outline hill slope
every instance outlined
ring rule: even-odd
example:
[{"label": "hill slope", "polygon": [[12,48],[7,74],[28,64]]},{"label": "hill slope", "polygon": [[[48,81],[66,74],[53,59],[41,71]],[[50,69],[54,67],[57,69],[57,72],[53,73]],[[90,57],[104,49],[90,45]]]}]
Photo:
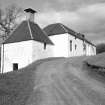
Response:
[{"label": "hill slope", "polygon": [[87,71],[83,69],[82,68],[82,61],[87,58],[81,57],[77,58],[68,58],[70,59],[62,58],[54,58],[42,60],[36,62],[24,69],[17,72],[13,72],[2,75],[0,75],[0,105],[105,105],[105,96],[104,91],[105,93],[105,87],[104,83],[102,83],[88,75]]},{"label": "hill slope", "polygon": [[97,54],[96,56],[88,57],[90,58],[86,59],[86,62],[88,62],[88,64],[101,67],[105,68],[105,53],[100,53],[102,54]]}]

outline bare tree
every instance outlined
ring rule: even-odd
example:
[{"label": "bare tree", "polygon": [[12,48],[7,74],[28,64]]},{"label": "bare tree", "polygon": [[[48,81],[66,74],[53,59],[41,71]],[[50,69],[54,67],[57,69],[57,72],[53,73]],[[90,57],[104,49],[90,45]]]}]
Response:
[{"label": "bare tree", "polygon": [[11,4],[13,5],[9,5],[5,10],[0,9],[0,29],[2,36],[1,34],[1,38],[5,39],[5,38],[9,36],[10,32],[14,30],[14,29],[17,25],[16,20],[22,13],[23,12],[22,8],[21,8],[14,4]]}]

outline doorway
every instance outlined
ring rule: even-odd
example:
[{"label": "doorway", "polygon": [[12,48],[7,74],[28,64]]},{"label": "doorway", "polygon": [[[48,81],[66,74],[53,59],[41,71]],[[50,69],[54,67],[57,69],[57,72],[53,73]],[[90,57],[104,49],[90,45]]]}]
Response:
[{"label": "doorway", "polygon": [[17,71],[18,69],[18,63],[13,63],[13,71]]}]

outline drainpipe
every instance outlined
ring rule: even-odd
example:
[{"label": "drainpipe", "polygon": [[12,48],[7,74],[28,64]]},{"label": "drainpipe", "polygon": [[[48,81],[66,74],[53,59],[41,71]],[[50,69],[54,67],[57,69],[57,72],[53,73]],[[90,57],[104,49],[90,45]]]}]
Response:
[{"label": "drainpipe", "polygon": [[1,69],[2,67],[1,72],[2,74],[4,70],[4,43],[2,46],[2,62],[1,65],[2,63],[1,67],[2,65]]}]

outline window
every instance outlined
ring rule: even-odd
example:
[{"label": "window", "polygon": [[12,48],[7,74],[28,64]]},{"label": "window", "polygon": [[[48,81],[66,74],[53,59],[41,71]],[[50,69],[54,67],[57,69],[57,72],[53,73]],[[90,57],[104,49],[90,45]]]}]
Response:
[{"label": "window", "polygon": [[70,40],[70,51],[72,51],[72,40]]},{"label": "window", "polygon": [[18,69],[18,63],[13,63],[13,71],[17,71]]},{"label": "window", "polygon": [[75,51],[77,49],[77,45],[75,43]]},{"label": "window", "polygon": [[83,43],[83,48],[84,52],[86,49],[86,45],[87,44]]},{"label": "window", "polygon": [[44,51],[46,48],[46,43],[44,43]]}]

